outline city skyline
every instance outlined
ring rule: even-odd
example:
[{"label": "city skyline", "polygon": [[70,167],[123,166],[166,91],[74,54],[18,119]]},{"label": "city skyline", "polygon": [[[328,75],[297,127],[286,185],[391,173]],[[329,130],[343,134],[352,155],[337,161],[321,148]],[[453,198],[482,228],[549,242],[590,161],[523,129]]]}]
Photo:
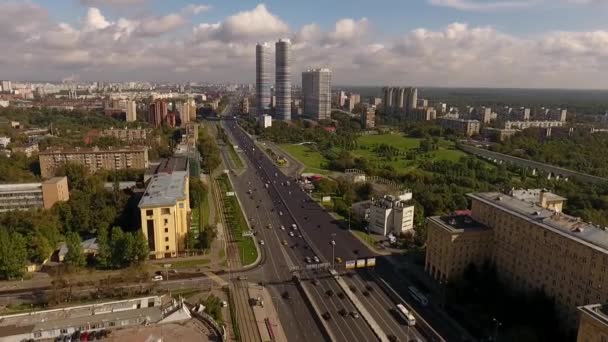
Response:
[{"label": "city skyline", "polygon": [[[604,58],[608,32],[598,16],[606,6],[600,1],[563,0],[551,2],[540,0],[519,1],[417,0],[406,5],[393,1],[379,1],[376,11],[365,11],[355,5],[348,9],[336,5],[318,13],[312,10],[316,6],[288,5],[273,1],[262,3],[249,1],[227,4],[215,1],[203,2],[174,1],[169,4],[152,0],[101,0],[57,1],[38,0],[29,2],[0,1],[0,16],[3,32],[0,41],[7,52],[0,61],[0,78],[19,80],[60,80],[64,79],[125,81],[132,80],[201,81],[255,83],[255,43],[263,41],[273,42],[284,36],[292,40],[292,77],[310,67],[330,67],[334,72],[334,84],[355,85],[414,84],[418,86],[608,89]],[[549,15],[553,20],[538,20]]]}]

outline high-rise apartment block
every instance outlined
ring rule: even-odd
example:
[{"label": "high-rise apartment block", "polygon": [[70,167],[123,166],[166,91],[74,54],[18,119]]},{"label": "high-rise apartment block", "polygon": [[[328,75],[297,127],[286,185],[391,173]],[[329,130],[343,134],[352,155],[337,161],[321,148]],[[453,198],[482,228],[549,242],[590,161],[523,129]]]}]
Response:
[{"label": "high-rise apartment block", "polygon": [[303,109],[303,114],[304,116],[318,120],[329,119],[331,118],[331,70],[326,68],[320,69],[310,69],[302,73],[302,87]]},{"label": "high-rise apartment block", "polygon": [[605,227],[583,222],[580,218],[570,216],[561,212],[565,198],[540,189],[514,191],[509,195],[498,193],[476,193],[468,195],[472,202],[470,215],[434,217],[427,218],[428,234],[425,269],[432,277],[445,283],[459,277],[469,264],[479,264],[487,260],[492,262],[503,280],[517,289],[527,291],[541,290],[554,299],[559,315],[567,327],[574,328],[578,321],[578,307],[594,303],[608,303],[608,232]]},{"label": "high-rise apartment block", "polygon": [[376,106],[372,105],[367,105],[364,111],[361,115],[361,122],[362,126],[366,129],[370,129],[375,128],[376,113]]},{"label": "high-rise apartment block", "polygon": [[409,114],[413,109],[417,108],[418,102],[418,92],[417,88],[409,87],[383,87],[383,106],[385,114]]},{"label": "high-rise apartment block", "polygon": [[361,102],[360,99],[360,94],[352,93],[350,93],[347,98],[345,105],[347,111],[351,112],[354,110],[355,106]]},{"label": "high-rise apartment block", "polygon": [[175,257],[186,250],[186,243],[185,238],[189,228],[190,211],[189,194],[189,180],[188,171],[161,172],[156,174],[150,179],[145,192],[138,205],[140,212],[142,231],[147,239],[150,252],[150,258],[157,259]]},{"label": "high-rise apartment block", "polygon": [[64,202],[69,200],[69,193],[67,179],[66,177],[55,177],[40,183],[27,183],[5,184],[0,184],[0,212],[15,210],[26,210],[36,208],[50,209],[56,202]]},{"label": "high-rise apartment block", "polygon": [[96,147],[92,149],[85,149],[79,148],[68,150],[47,150],[39,153],[39,160],[41,172],[41,177],[46,178],[53,177],[58,168],[67,163],[74,163],[84,165],[91,174],[101,170],[141,169],[147,168],[148,164],[148,151],[146,147],[134,147],[115,149],[100,149]]},{"label": "high-rise apartment block", "polygon": [[152,126],[156,127],[160,127],[166,119],[168,112],[168,105],[166,101],[162,99],[156,99],[151,102],[149,106],[148,121]]},{"label": "high-rise apartment block", "polygon": [[4,80],[3,79],[0,83],[2,89],[0,89],[4,92],[11,92],[12,90],[12,86],[11,81]]},{"label": "high-rise apartment block", "polygon": [[267,114],[269,111],[271,103],[271,87],[270,64],[270,47],[268,43],[258,43],[256,46],[256,105],[257,115]]},{"label": "high-rise apartment block", "polygon": [[275,45],[275,52],[276,56],[275,63],[275,89],[276,99],[275,118],[278,120],[282,120],[287,121],[291,120],[291,74],[290,67],[291,59],[290,55],[291,43],[289,39],[280,39]]},{"label": "high-rise apartment block", "polygon": [[137,120],[137,105],[135,101],[133,100],[128,100],[126,104],[126,121],[128,122],[132,122]]}]

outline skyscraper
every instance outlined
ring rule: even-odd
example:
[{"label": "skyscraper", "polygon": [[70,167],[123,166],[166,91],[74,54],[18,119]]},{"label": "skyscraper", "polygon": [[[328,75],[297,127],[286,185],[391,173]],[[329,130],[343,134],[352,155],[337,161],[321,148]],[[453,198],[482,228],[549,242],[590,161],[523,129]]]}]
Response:
[{"label": "skyscraper", "polygon": [[256,104],[257,114],[261,115],[269,111],[271,91],[270,66],[269,64],[270,60],[270,47],[268,43],[258,43],[256,46]]},{"label": "skyscraper", "polygon": [[287,121],[291,120],[291,84],[290,61],[290,49],[291,43],[289,39],[280,39],[275,45],[276,60],[275,61],[275,86],[276,100],[275,119]]},{"label": "skyscraper", "polygon": [[302,73],[302,87],[303,109],[303,115],[317,120],[330,119],[331,115],[331,70],[326,68],[320,69],[310,69]]}]

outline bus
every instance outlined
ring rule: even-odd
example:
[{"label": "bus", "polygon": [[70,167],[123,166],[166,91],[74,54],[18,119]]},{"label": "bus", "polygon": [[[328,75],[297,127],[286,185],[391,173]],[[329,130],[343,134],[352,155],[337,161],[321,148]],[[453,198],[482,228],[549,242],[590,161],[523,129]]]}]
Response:
[{"label": "bus", "polygon": [[408,289],[409,290],[409,294],[418,302],[423,306],[425,306],[428,304],[428,300],[417,288],[413,286],[409,286]]},{"label": "bus", "polygon": [[403,304],[397,304],[397,310],[400,315],[406,322],[408,326],[412,326],[416,324],[415,318],[412,313],[407,310]]}]

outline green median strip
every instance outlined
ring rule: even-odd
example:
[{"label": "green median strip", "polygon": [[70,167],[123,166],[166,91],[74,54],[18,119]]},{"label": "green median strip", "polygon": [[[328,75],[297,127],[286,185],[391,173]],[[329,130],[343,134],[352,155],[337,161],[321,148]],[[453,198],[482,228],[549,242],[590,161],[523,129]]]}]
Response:
[{"label": "green median strip", "polygon": [[225,174],[217,178],[222,194],[222,198],[224,206],[226,222],[227,225],[238,244],[241,263],[243,265],[248,265],[253,263],[257,259],[258,254],[253,237],[243,237],[242,233],[249,230],[248,226],[236,196],[227,196],[227,192],[233,192],[232,187],[228,178]]}]

